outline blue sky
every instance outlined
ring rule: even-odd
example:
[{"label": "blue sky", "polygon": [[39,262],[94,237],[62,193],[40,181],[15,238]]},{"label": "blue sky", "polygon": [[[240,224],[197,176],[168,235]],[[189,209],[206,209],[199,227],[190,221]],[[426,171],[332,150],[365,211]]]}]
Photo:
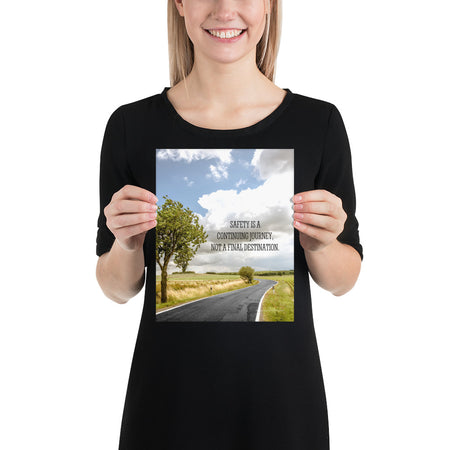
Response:
[{"label": "blue sky", "polygon": [[[226,165],[226,173],[223,165],[219,166],[217,158],[200,159],[189,162],[185,160],[157,159],[156,184],[156,194],[158,198],[158,205],[164,204],[163,195],[167,195],[172,199],[178,201],[195,212],[203,215],[208,211],[196,201],[204,194],[208,194],[219,189],[236,189],[239,193],[242,189],[255,188],[265,181],[255,177],[255,168],[250,165],[255,149],[232,149],[231,154],[232,162]],[[224,148],[217,151],[226,151]]]}]

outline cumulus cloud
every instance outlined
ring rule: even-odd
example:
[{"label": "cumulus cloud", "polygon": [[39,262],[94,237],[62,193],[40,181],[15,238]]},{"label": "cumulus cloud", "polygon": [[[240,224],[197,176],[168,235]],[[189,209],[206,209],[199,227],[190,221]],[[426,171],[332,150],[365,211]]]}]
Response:
[{"label": "cumulus cloud", "polygon": [[220,162],[216,165],[209,165],[210,173],[206,174],[206,177],[211,178],[215,181],[219,181],[223,179],[227,179],[228,177],[228,165]]},{"label": "cumulus cloud", "polygon": [[294,151],[290,149],[256,149],[252,159],[251,164],[254,168],[255,175],[264,180],[270,178],[274,174],[280,174],[291,171],[293,170],[294,162]]},{"label": "cumulus cloud", "polygon": [[[200,224],[204,226],[208,233],[208,242],[201,245],[190,265],[190,270],[201,272],[207,270],[222,271],[237,270],[243,265],[249,265],[258,270],[263,270],[268,268],[279,269],[293,269],[293,233],[292,216],[293,212],[290,200],[294,194],[293,177],[293,165],[280,173],[274,174],[262,184],[254,189],[248,188],[239,192],[235,189],[223,190],[218,190],[212,193],[202,195],[197,202],[208,211],[203,215],[198,214]],[[217,240],[217,231],[272,231],[274,240],[256,240],[251,243],[278,243],[280,252],[243,252],[239,251],[221,252],[211,252],[211,243],[227,243],[226,239]],[[231,229],[229,225],[231,220],[259,220],[262,228]],[[246,240],[238,241],[234,240],[230,242],[247,242]]]},{"label": "cumulus cloud", "polygon": [[184,181],[186,181],[187,186],[190,186],[188,187],[193,186],[191,185],[195,182],[193,180],[189,180],[187,176],[185,176],[183,177]]},{"label": "cumulus cloud", "polygon": [[208,211],[205,215],[204,218],[208,227],[221,228],[230,220],[261,220],[264,224],[276,225],[277,229],[284,225],[284,231],[290,230],[290,226],[285,224],[284,218],[292,216],[292,208],[290,200],[293,195],[293,174],[286,173],[274,175],[261,185],[253,189],[251,188],[244,189],[239,192],[235,189],[225,190],[220,189],[209,194],[202,195],[198,200],[199,205]]},{"label": "cumulus cloud", "polygon": [[161,160],[186,161],[189,163],[194,160],[213,159],[217,159],[224,165],[228,165],[233,161],[231,153],[233,149],[158,149],[156,157]]}]

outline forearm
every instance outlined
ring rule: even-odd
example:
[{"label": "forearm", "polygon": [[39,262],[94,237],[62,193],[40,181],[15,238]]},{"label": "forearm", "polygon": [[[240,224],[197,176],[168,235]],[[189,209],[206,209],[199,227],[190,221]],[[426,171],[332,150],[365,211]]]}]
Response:
[{"label": "forearm", "polygon": [[338,296],[342,295],[352,289],[358,278],[361,267],[361,259],[359,253],[351,246],[340,242],[337,240],[324,249],[317,251],[311,251],[305,250],[305,257],[312,277],[315,282],[324,289],[330,291],[333,295]]},{"label": "forearm", "polygon": [[98,260],[96,274],[98,282],[102,290],[107,297],[118,303],[125,303],[131,298],[135,296],[142,288],[145,278],[145,265],[143,249],[142,247],[134,251],[130,251],[124,250],[115,240],[110,251],[102,255]]}]

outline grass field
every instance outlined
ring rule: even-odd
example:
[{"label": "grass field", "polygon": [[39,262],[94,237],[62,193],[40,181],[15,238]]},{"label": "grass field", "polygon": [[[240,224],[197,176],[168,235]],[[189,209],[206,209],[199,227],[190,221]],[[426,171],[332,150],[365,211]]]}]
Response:
[{"label": "grass field", "polygon": [[262,303],[260,320],[265,322],[280,321],[294,321],[294,275],[293,275],[256,276],[260,278],[275,280],[279,282],[275,286],[275,291],[274,293],[271,288],[265,295]]},{"label": "grass field", "polygon": [[[244,282],[239,275],[205,274],[185,273],[187,274],[172,274],[168,276],[167,289],[167,302],[163,304],[161,302],[160,294],[161,288],[160,283],[161,275],[156,275],[156,311],[160,310],[187,302],[193,300],[221,293],[243,288],[250,286],[250,284]],[[253,285],[259,282],[254,280]]]}]

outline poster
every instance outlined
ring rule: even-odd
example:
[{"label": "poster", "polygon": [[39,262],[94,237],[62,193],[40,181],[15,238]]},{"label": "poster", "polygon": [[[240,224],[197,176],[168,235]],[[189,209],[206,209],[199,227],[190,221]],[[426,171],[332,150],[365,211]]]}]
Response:
[{"label": "poster", "polygon": [[206,322],[294,322],[294,236],[292,198],[294,194],[294,149],[219,149],[156,149],[156,194],[158,198],[158,222],[156,228],[156,276],[155,321]]}]

